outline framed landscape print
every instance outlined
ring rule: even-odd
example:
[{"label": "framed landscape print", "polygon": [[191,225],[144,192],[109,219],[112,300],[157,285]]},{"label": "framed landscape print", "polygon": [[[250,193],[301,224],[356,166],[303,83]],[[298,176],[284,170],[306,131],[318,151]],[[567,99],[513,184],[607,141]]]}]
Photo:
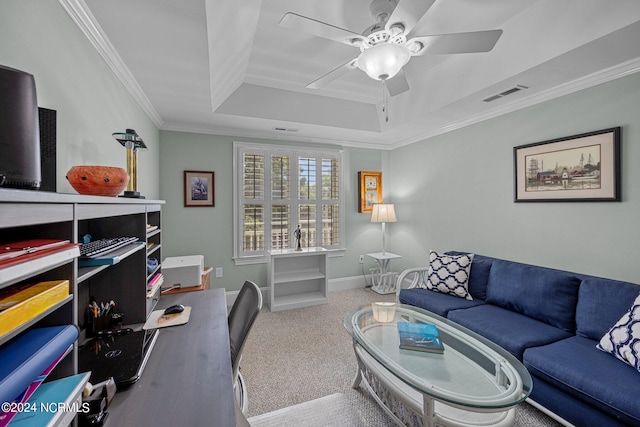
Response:
[{"label": "framed landscape print", "polygon": [[184,207],[214,207],[214,171],[184,171]]},{"label": "framed landscape print", "polygon": [[621,128],[617,127],[588,133],[520,146],[514,148],[515,202],[564,201],[620,201],[620,184],[621,180],[620,163]]},{"label": "framed landscape print", "polygon": [[382,203],[382,172],[372,171],[359,171],[358,174],[359,197],[358,206],[358,212],[363,213],[372,213],[373,205],[377,203]]}]

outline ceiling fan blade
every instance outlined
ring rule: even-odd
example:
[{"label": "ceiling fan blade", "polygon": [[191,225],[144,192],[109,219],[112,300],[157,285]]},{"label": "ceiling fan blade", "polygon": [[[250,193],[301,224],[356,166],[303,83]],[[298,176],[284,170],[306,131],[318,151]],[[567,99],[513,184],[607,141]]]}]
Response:
[{"label": "ceiling fan blade", "polygon": [[388,30],[395,24],[401,24],[404,28],[404,35],[408,34],[436,0],[399,0],[398,4],[385,24],[385,29]]},{"label": "ceiling fan blade", "polygon": [[318,89],[324,86],[335,79],[339,77],[356,68],[356,59],[353,59],[328,73],[306,86],[306,88],[314,89]]},{"label": "ceiling fan blade", "polygon": [[288,11],[280,21],[279,25],[286,28],[303,32],[323,38],[339,42],[353,47],[359,41],[365,42],[365,38],[361,35],[345,29],[294,13]]},{"label": "ceiling fan blade", "polygon": [[405,75],[404,70],[401,69],[394,77],[385,81],[386,86],[388,91],[391,96],[394,96],[409,90],[409,86]]},{"label": "ceiling fan blade", "polygon": [[417,36],[406,42],[408,46],[415,41],[425,45],[421,50],[411,55],[438,54],[453,54],[464,53],[487,52],[493,49],[503,32],[502,30],[490,30],[482,31],[439,35],[423,36]]}]

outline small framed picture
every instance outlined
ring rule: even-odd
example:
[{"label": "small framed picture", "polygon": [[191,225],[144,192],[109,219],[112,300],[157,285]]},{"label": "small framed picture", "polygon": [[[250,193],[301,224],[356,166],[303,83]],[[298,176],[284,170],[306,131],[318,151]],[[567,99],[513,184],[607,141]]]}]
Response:
[{"label": "small framed picture", "polygon": [[514,147],[515,195],[515,202],[548,202],[587,201],[621,201],[620,185],[621,181],[620,158],[621,128],[617,127],[547,141]]},{"label": "small framed picture", "polygon": [[184,207],[211,207],[215,206],[214,201],[214,171],[184,171]]},{"label": "small framed picture", "polygon": [[358,206],[358,212],[363,213],[371,213],[373,208],[373,204],[382,203],[382,172],[374,171],[359,171],[358,174],[359,197]]}]

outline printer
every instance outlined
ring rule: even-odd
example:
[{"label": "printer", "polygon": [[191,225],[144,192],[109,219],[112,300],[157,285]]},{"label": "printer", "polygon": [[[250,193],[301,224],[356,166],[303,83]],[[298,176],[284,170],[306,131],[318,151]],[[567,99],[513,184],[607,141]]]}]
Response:
[{"label": "printer", "polygon": [[163,279],[162,289],[177,287],[184,288],[200,286],[202,281],[202,276],[204,272],[204,255],[190,255],[192,256],[168,257],[161,264]]}]

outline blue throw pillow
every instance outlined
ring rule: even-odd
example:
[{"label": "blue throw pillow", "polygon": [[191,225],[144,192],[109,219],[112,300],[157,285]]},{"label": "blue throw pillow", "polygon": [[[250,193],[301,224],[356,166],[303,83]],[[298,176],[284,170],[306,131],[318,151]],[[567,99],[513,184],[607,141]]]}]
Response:
[{"label": "blue throw pillow", "polygon": [[605,352],[610,353],[620,360],[628,364],[636,369],[640,372],[640,293],[628,312],[624,314],[616,324],[605,334],[597,345],[597,348]]},{"label": "blue throw pillow", "polygon": [[495,260],[491,267],[487,289],[487,302],[525,315],[572,333],[575,331],[575,309],[578,299],[578,292],[580,281],[574,274],[549,268],[502,260]]},{"label": "blue throw pillow", "polygon": [[427,273],[426,289],[452,295],[470,300],[473,299],[468,290],[468,285],[473,254],[455,255],[450,255],[440,254],[434,251],[430,251],[428,275]]}]

